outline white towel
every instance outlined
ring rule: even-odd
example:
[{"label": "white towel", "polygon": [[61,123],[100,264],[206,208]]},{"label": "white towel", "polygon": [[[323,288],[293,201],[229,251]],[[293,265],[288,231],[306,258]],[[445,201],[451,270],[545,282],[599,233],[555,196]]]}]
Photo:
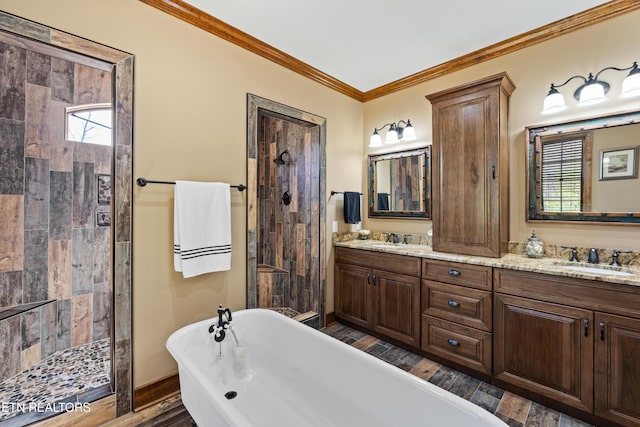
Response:
[{"label": "white towel", "polygon": [[185,278],[211,272],[229,270],[231,266],[231,227],[230,204],[230,185],[226,183],[215,183],[176,181],[174,197],[174,267],[176,272],[182,272]]}]

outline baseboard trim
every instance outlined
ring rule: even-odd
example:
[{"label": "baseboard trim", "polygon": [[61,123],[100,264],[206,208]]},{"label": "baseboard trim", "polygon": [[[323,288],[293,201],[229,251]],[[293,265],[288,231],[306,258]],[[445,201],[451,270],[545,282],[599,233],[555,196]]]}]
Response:
[{"label": "baseboard trim", "polygon": [[134,392],[134,411],[138,411],[147,408],[180,392],[180,387],[178,373],[174,373],[151,383],[146,384],[135,389]]},{"label": "baseboard trim", "polygon": [[326,314],[326,326],[328,326],[336,322],[337,320],[335,314],[335,312],[331,312]]}]

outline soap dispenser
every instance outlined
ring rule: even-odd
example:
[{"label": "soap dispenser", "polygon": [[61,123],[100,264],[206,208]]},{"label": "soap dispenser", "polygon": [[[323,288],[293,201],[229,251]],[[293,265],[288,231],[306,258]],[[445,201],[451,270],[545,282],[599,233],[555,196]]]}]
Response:
[{"label": "soap dispenser", "polygon": [[525,252],[528,257],[533,258],[538,258],[542,257],[543,251],[543,243],[540,239],[535,236],[535,230],[532,230],[532,234],[530,238],[529,238],[525,247]]}]

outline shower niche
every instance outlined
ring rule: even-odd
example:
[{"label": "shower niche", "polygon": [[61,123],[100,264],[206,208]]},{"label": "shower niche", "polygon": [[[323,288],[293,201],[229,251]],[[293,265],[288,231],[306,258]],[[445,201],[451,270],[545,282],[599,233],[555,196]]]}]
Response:
[{"label": "shower niche", "polygon": [[249,112],[248,153],[249,188],[254,187],[255,191],[250,190],[248,240],[248,269],[247,306],[272,309],[316,328],[324,326],[324,206],[324,143],[324,119],[249,94],[248,103]]}]

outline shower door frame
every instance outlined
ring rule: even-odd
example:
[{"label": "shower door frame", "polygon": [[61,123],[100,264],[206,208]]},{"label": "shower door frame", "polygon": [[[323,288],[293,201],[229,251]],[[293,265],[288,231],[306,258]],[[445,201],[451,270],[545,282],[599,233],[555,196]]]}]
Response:
[{"label": "shower door frame", "polygon": [[248,93],[247,98],[247,238],[247,291],[246,302],[247,308],[256,308],[258,299],[257,284],[257,265],[258,177],[258,134],[261,112],[269,112],[286,117],[290,117],[293,122],[304,122],[319,128],[319,198],[319,246],[318,250],[319,268],[318,298],[319,302],[318,312],[319,318],[319,327],[324,328],[326,321],[325,315],[326,307],[326,182],[326,119],[322,117]]}]

